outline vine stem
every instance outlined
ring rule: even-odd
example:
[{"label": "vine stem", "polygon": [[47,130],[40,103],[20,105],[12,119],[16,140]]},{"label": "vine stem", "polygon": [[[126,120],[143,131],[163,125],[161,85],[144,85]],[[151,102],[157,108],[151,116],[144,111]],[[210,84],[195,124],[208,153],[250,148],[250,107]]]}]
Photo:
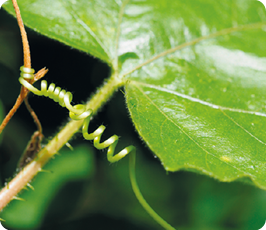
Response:
[{"label": "vine stem", "polygon": [[[17,19],[18,25],[20,29],[22,39],[24,62],[24,66],[28,68],[31,68],[31,58],[29,44],[27,37],[27,35],[23,22],[18,5],[16,0],[12,0],[13,6],[14,7]],[[14,105],[7,115],[6,116],[0,125],[0,135],[4,129],[17,110],[23,102],[26,97],[27,99],[27,96],[29,92],[24,86],[22,86],[20,92],[20,93]],[[29,110],[39,130],[41,130],[41,126],[37,116],[33,110]],[[42,78],[47,72],[48,71],[44,72],[42,68],[36,75],[40,75],[41,70],[42,74],[38,79]],[[25,102],[28,109],[30,105],[27,100]],[[33,80],[29,82],[32,84],[37,80],[32,79]]]},{"label": "vine stem", "polygon": [[[0,192],[0,211],[12,200],[16,198],[17,194],[25,187],[27,186],[38,172],[42,171],[43,166],[72,138],[74,134],[78,132],[81,127],[83,123],[83,120],[76,121],[72,120],[65,125],[65,126],[37,155],[34,160],[30,163],[24,168],[9,182],[6,185]],[[110,79],[99,89],[91,99],[87,102],[86,107],[92,109],[94,112],[94,114],[98,112],[100,108],[104,105],[117,90],[126,83],[118,79],[116,75],[112,75]]]},{"label": "vine stem", "polygon": [[23,49],[24,57],[24,66],[28,68],[31,68],[31,61],[30,50],[26,32],[25,29],[20,12],[18,5],[16,1],[17,0],[12,0],[13,6],[15,10],[17,18],[17,20],[21,33]]}]

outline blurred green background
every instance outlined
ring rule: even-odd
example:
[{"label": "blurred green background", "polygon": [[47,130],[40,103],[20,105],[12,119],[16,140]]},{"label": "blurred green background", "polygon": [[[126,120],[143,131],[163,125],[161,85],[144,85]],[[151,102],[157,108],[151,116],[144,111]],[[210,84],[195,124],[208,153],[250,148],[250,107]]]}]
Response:
[{"label": "blurred green background", "polygon": [[[106,151],[98,151],[93,148],[90,142],[84,141],[82,135],[77,135],[72,141],[73,151],[65,147],[59,153],[45,168],[49,173],[40,173],[32,183],[35,190],[23,191],[20,196],[26,202],[12,201],[0,216],[4,219],[3,226],[8,229],[62,229],[67,230],[88,228],[93,230],[110,229],[161,229],[144,211],[134,196],[130,185],[128,173],[128,158],[111,165],[106,159]],[[185,230],[260,229],[266,220],[266,192],[239,182],[229,183],[221,183],[210,178],[189,172],[166,173],[158,160],[139,138],[131,122],[125,105],[123,92],[118,92],[92,122],[90,129],[93,130],[101,124],[108,126],[103,138],[116,134],[120,136],[118,150],[130,144],[137,146],[137,178],[141,190],[148,203],[167,221],[176,228]],[[32,66],[37,70],[45,66],[50,70],[45,79],[74,93],[74,103],[84,102],[102,83],[109,74],[109,67],[92,57],[35,33],[27,28],[32,55]],[[3,104],[0,108],[5,113],[11,108],[19,93],[20,86],[18,81],[19,73],[19,68],[22,64],[22,50],[20,36],[17,24],[14,18],[1,9],[0,14],[0,99]],[[17,162],[31,136],[36,128],[23,104],[0,137],[1,141],[0,150],[0,174],[2,186],[15,175]],[[68,120],[68,111],[48,99],[30,95],[30,102],[42,122],[45,136],[44,145]]]}]

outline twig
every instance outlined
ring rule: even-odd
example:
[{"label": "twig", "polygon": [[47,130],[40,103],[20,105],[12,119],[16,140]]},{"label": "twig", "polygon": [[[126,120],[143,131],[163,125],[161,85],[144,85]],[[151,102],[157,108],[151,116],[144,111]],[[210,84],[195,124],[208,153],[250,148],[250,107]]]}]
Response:
[{"label": "twig", "polygon": [[23,47],[24,59],[24,66],[28,68],[31,68],[31,61],[30,50],[28,41],[27,36],[25,29],[20,12],[18,5],[16,0],[12,0],[13,6],[15,10],[17,18],[18,25],[20,29],[21,33]]},{"label": "twig", "polygon": [[[26,32],[25,29],[21,16],[19,8],[17,3],[16,0],[12,0],[13,4],[16,14],[19,28],[20,28],[22,40],[23,49],[24,57],[24,66],[28,68],[31,68],[31,58],[29,45]],[[20,93],[14,105],[7,115],[6,116],[0,126],[0,135],[8,123],[22,103],[27,96],[29,92],[23,85],[21,89]],[[26,101],[26,106],[28,109],[34,120],[37,125],[38,130],[40,131],[40,121],[39,121],[37,116],[33,110],[34,109],[29,109],[30,107],[28,101]],[[45,70],[45,68],[36,73],[34,79],[29,80],[29,83],[33,84],[33,83],[41,78],[46,74],[48,70]]]},{"label": "twig", "polygon": [[[24,100],[27,96],[29,92],[25,87],[22,87],[20,93],[20,94],[17,99],[14,105],[7,115],[6,116],[3,121],[1,125],[0,126],[0,134],[1,134],[3,130],[6,126],[17,110],[23,102]],[[35,74],[35,75],[34,79],[32,79],[34,82],[29,82],[33,84],[35,82],[44,76],[48,71],[48,70],[44,68],[40,70]],[[38,121],[34,119],[35,123],[38,123]]]}]

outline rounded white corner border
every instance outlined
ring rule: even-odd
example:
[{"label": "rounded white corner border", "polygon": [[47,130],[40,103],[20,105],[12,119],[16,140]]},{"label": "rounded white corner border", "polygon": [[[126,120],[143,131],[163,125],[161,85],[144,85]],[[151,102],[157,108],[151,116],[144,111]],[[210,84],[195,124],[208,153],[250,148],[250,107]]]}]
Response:
[{"label": "rounded white corner border", "polygon": [[266,0],[256,0],[260,2],[264,5],[265,9],[266,7]]},{"label": "rounded white corner border", "polygon": [[0,10],[1,8],[1,7],[4,3],[8,1],[9,0],[0,0]]}]

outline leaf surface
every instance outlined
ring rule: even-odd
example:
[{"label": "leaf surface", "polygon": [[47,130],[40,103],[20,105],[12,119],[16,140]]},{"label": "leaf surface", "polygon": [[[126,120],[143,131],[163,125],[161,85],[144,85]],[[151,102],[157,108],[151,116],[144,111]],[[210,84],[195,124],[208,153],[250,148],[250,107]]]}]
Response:
[{"label": "leaf surface", "polygon": [[[265,44],[266,12],[261,2],[246,0],[228,0],[220,1],[204,0],[172,1],[168,0],[122,1],[48,0],[44,3],[40,0],[33,1],[26,0],[19,2],[24,20],[26,25],[43,34],[88,53],[108,63],[118,73],[118,77],[127,80],[126,91],[126,100],[134,124],[141,137],[159,158],[167,171],[176,171],[182,169],[200,172],[223,181],[230,181],[240,178],[248,178],[259,187],[266,189],[266,173],[265,164],[266,137],[265,133],[266,121],[265,101],[266,73],[266,48]],[[11,12],[11,3],[4,7]]]}]

